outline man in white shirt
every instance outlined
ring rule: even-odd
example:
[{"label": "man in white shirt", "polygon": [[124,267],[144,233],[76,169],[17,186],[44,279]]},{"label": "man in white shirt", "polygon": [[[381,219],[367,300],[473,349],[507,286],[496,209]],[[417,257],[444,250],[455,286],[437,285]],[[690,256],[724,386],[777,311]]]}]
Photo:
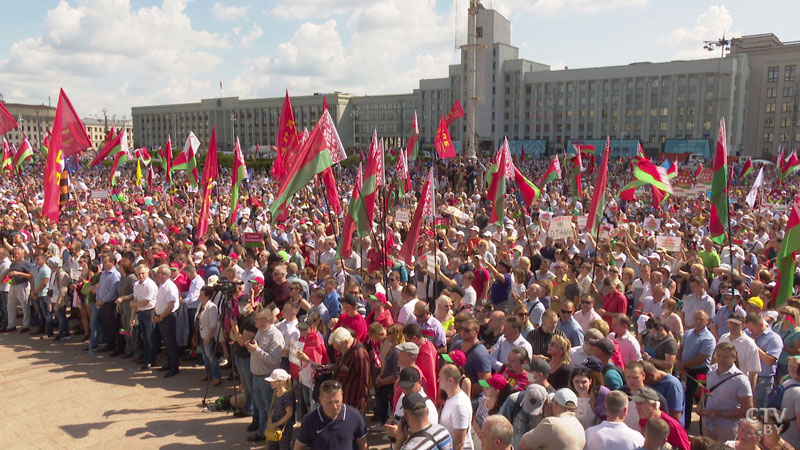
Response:
[{"label": "man in white shirt", "polygon": [[246,253],[243,258],[243,264],[244,270],[241,274],[241,280],[244,281],[244,294],[249,294],[250,289],[252,285],[248,281],[258,278],[256,277],[264,278],[262,271],[256,266],[255,261],[255,257],[250,253]]},{"label": "man in white shirt", "polygon": [[523,347],[527,352],[530,359],[533,355],[531,344],[521,335],[523,323],[520,318],[514,316],[510,316],[505,319],[503,334],[492,348],[489,356],[495,371],[499,372],[506,363],[508,356],[512,349],[519,347]]},{"label": "man in white shirt", "polygon": [[603,450],[607,449],[624,450],[634,450],[644,444],[644,436],[639,432],[635,431],[627,426],[624,421],[627,414],[629,404],[627,396],[620,391],[612,391],[605,397],[605,405],[608,419],[595,426],[586,429],[585,433],[586,439],[585,450]]},{"label": "man in white shirt", "polygon": [[282,308],[281,315],[283,320],[276,325],[277,328],[283,336],[285,345],[282,355],[282,364],[288,364],[289,360],[289,353],[292,343],[292,342],[300,340],[300,333],[297,327],[298,322],[297,318],[297,314],[299,311],[299,304],[292,302],[286,302]]},{"label": "man in white shirt", "polygon": [[438,378],[440,389],[446,392],[448,398],[441,411],[440,418],[440,424],[446,428],[452,437],[452,450],[470,450],[474,448],[471,434],[472,412],[472,405],[469,396],[461,390],[459,384],[462,376],[459,368],[452,364],[446,364],[440,369]]},{"label": "man in white shirt", "polygon": [[594,298],[589,294],[582,296],[579,307],[580,309],[574,313],[573,317],[579,324],[585,334],[588,329],[591,322],[602,319],[602,318],[594,309]]},{"label": "man in white shirt", "polygon": [[637,339],[628,332],[631,322],[629,317],[621,312],[613,316],[611,328],[613,332],[609,336],[617,342],[620,346],[620,352],[624,363],[626,364],[631,361],[639,361],[642,359],[640,345]]},{"label": "man in white shirt", "polygon": [[319,260],[320,264],[327,264],[331,269],[334,265],[335,257],[336,252],[331,243],[327,238],[324,238],[319,240],[318,244],[319,248]]},{"label": "man in white shirt", "polygon": [[743,332],[744,318],[741,314],[732,314],[727,320],[729,332],[720,336],[718,344],[726,342],[733,344],[737,352],[737,359],[736,364],[741,371],[748,377],[752,389],[754,389],[761,369],[759,353],[759,349],[754,340],[749,336]]},{"label": "man in white shirt", "polygon": [[163,377],[171,377],[179,373],[178,364],[178,348],[176,332],[176,313],[179,307],[179,295],[177,287],[171,278],[171,268],[167,265],[160,265],[157,270],[157,279],[159,286],[153,313],[153,322],[159,325],[160,334],[166,345],[168,360],[167,364],[159,369],[167,372]]},{"label": "man in white shirt", "polygon": [[[131,302],[132,316],[135,314],[138,324],[138,328],[143,345],[142,346],[141,358],[145,364],[139,369],[144,370],[152,368],[155,362],[156,346],[155,325],[152,320],[158,290],[158,286],[149,276],[150,268],[144,264],[140,264],[136,269],[136,275],[138,280],[133,287],[133,293],[134,297]],[[131,325],[135,325],[133,319]]]},{"label": "man in white shirt", "polygon": [[414,308],[419,299],[416,298],[416,286],[412,283],[408,283],[403,288],[402,293],[403,305],[398,314],[397,323],[405,325],[416,321],[416,317],[414,315]]}]

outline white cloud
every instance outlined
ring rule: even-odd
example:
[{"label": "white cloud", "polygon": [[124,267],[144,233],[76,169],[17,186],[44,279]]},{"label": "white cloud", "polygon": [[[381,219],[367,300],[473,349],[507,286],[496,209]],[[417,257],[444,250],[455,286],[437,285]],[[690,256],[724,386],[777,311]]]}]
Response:
[{"label": "white cloud", "polygon": [[254,24],[251,30],[248,34],[241,36],[240,42],[243,47],[249,47],[253,42],[257,40],[263,36],[263,31],[261,27],[256,24]]},{"label": "white cloud", "polygon": [[50,96],[55,100],[59,87],[63,87],[81,115],[90,115],[104,106],[121,115],[130,116],[130,105],[196,100],[198,93],[207,82],[194,79],[206,74],[222,61],[213,51],[230,47],[225,38],[218,34],[195,29],[185,11],[187,0],[163,0],[162,5],[132,9],[129,0],[82,0],[75,7],[62,0],[47,13],[40,36],[25,39],[11,44],[8,59],[0,61],[0,83],[7,92],[22,92],[21,96],[12,100],[38,103]]},{"label": "white cloud", "polygon": [[226,6],[221,2],[215,2],[211,9],[212,14],[217,18],[221,20],[227,21],[231,21],[244,18],[247,13],[247,8],[242,6]]},{"label": "white cloud", "polygon": [[493,0],[491,6],[509,19],[511,14],[522,12],[532,12],[541,16],[550,16],[560,12],[571,13],[594,13],[609,10],[645,6],[649,0],[537,0],[534,2],[530,0]]},{"label": "white cloud", "polygon": [[735,34],[730,32],[733,25],[733,19],[728,9],[723,5],[709,7],[706,11],[699,15],[694,26],[690,28],[680,27],[665,35],[658,37],[657,44],[675,48],[675,57],[682,59],[693,59],[717,57],[719,53],[703,49],[703,41],[716,41],[725,33],[728,37]]},{"label": "white cloud", "polygon": [[321,18],[326,18],[346,13],[353,10],[372,4],[373,0],[278,0],[277,6],[269,12],[279,17],[293,19],[308,19],[312,17]]}]

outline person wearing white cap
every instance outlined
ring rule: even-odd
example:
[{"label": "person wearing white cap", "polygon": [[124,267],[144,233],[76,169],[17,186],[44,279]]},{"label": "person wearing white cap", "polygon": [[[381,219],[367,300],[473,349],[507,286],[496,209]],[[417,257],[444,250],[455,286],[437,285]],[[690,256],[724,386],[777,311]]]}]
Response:
[{"label": "person wearing white cap", "polygon": [[582,450],[585,446],[586,440],[582,425],[575,416],[575,411],[578,402],[576,394],[568,388],[562,388],[555,392],[547,403],[552,407],[553,415],[542,420],[534,429],[523,435],[519,446],[519,450]]},{"label": "person wearing white cap", "polygon": [[294,427],[295,417],[294,411],[295,403],[291,390],[291,376],[283,369],[278,368],[273,370],[265,380],[270,386],[273,391],[271,403],[268,413],[266,432],[269,433],[276,429],[282,432],[280,441],[274,442],[275,441],[268,442],[267,450],[289,449],[292,438],[292,431]]},{"label": "person wearing white cap", "polygon": [[67,307],[69,303],[67,296],[70,283],[69,275],[62,268],[63,264],[61,259],[55,256],[47,259],[47,264],[51,270],[51,275],[48,284],[48,290],[50,294],[50,303],[53,310],[55,311],[58,322],[58,334],[55,340],[57,342],[69,338],[70,334],[67,313]]}]

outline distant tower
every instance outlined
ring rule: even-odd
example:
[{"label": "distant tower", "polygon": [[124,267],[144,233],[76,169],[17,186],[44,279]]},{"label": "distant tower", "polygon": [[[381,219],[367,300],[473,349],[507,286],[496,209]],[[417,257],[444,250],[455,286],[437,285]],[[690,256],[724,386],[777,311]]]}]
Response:
[{"label": "distant tower", "polygon": [[477,39],[477,18],[480,5],[480,0],[470,0],[468,11],[468,41],[466,45],[462,45],[460,49],[464,50],[468,60],[466,83],[466,91],[464,99],[467,106],[466,118],[468,125],[468,129],[465,136],[466,144],[464,148],[466,157],[475,157],[477,154],[477,103],[482,100],[477,93],[477,69],[478,49],[488,47],[484,44],[478,44]]}]

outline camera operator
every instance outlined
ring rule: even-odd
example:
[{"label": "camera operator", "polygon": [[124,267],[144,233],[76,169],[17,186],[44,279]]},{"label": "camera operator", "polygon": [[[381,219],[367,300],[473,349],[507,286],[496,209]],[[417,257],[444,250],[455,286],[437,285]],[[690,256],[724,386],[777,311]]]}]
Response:
[{"label": "camera operator", "polygon": [[253,420],[246,431],[254,431],[258,429],[259,420],[258,411],[253,406],[253,378],[250,368],[250,353],[245,346],[245,342],[252,340],[258,330],[256,324],[256,312],[255,303],[244,295],[242,285],[236,285],[232,298],[237,304],[238,315],[231,326],[230,337],[233,343],[233,351],[236,369],[240,379],[244,382],[246,398],[243,410],[237,411],[234,416],[239,417],[252,416]]},{"label": "camera operator", "polygon": [[402,397],[403,417],[396,432],[397,439],[393,446],[393,450],[432,450],[436,449],[443,450],[452,450],[452,439],[447,429],[443,426],[430,423],[428,412],[428,399],[419,392],[414,392]]}]

